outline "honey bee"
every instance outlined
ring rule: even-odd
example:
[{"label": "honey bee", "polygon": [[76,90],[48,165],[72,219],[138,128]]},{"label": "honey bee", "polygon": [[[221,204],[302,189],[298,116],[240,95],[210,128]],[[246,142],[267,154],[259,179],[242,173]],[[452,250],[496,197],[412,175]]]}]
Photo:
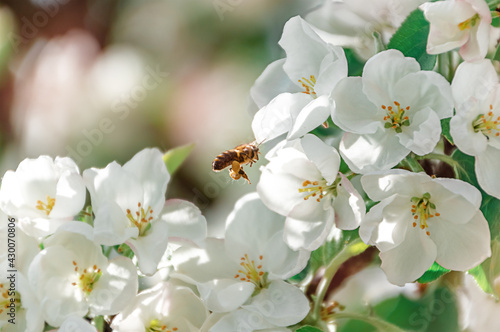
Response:
[{"label": "honey bee", "polygon": [[212,167],[215,172],[218,172],[229,166],[232,166],[229,170],[231,178],[237,180],[242,177],[247,180],[249,184],[251,183],[247,175],[244,171],[241,165],[248,164],[250,166],[258,160],[259,148],[259,144],[253,143],[249,143],[236,146],[234,149],[228,150],[218,155],[214,160],[212,164]]}]

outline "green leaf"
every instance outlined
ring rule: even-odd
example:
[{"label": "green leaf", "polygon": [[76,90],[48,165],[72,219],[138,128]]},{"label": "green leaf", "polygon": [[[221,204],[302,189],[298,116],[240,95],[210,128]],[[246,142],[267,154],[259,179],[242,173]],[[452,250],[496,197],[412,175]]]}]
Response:
[{"label": "green leaf", "polygon": [[474,268],[467,271],[468,274],[472,275],[482,290],[488,293],[493,294],[493,290],[491,286],[485,271],[481,264]]},{"label": "green leaf", "polygon": [[482,192],[483,196],[482,201],[481,208],[480,208],[484,216],[488,222],[490,228],[491,236],[494,239],[500,237],[500,200],[486,194],[486,193]]},{"label": "green leaf", "polygon": [[182,145],[184,146],[177,147],[168,151],[163,155],[163,159],[168,170],[169,174],[173,174],[189,155],[194,148],[195,144]]},{"label": "green leaf", "polygon": [[422,70],[432,70],[435,65],[437,56],[433,55],[427,54],[426,50],[429,31],[429,23],[425,18],[422,11],[420,9],[416,9],[409,15],[392,37],[387,47],[389,49],[395,49],[399,50],[407,57],[414,57],[419,63]]},{"label": "green leaf", "polygon": [[455,173],[458,178],[469,183],[473,185],[477,188],[479,187],[475,173],[474,165],[475,161],[474,157],[467,155],[460,151],[461,150],[456,149],[451,155],[454,160],[457,161],[457,165],[454,168]]},{"label": "green leaf", "polygon": [[450,122],[451,118],[446,118],[441,120],[442,134],[451,144],[454,144],[453,139],[451,136],[450,131]]},{"label": "green leaf", "polygon": [[500,4],[500,0],[486,0],[486,2],[488,5],[490,9],[491,10],[495,10]]},{"label": "green leaf", "polygon": [[344,48],[345,55],[348,63],[348,76],[361,76],[365,62],[357,57],[357,56],[353,50],[348,48]]},{"label": "green leaf", "polygon": [[492,60],[495,60],[500,61],[500,44],[497,48]]},{"label": "green leaf", "polygon": [[451,271],[449,270],[444,268],[437,263],[435,261],[434,263],[417,281],[420,283],[428,283],[437,279],[443,275]]},{"label": "green leaf", "polygon": [[[492,21],[491,25],[494,27],[500,27],[500,16],[497,15],[499,14],[493,14],[492,12]],[[497,12],[495,11],[495,13],[499,13]]]},{"label": "green leaf", "polygon": [[303,326],[297,329],[296,332],[323,332],[322,330],[316,327],[308,325],[304,326]]},{"label": "green leaf", "polygon": [[341,252],[349,243],[359,238],[358,229],[351,231],[342,231],[340,238],[335,238],[329,242],[327,242],[317,249],[311,253],[310,264],[311,269],[313,273],[321,267],[327,266],[337,254]]}]

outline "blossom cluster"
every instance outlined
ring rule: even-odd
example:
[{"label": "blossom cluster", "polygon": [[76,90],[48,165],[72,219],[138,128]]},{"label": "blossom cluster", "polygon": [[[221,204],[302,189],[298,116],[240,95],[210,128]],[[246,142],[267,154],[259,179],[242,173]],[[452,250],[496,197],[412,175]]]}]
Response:
[{"label": "blossom cluster", "polygon": [[[267,149],[255,192],[240,197],[226,220],[222,238],[207,237],[207,220],[193,203],[179,199],[164,200],[170,178],[167,156],[155,148],[144,149],[123,165],[113,162],[101,169],[91,168],[81,172],[75,162],[67,157],[24,159],[15,170],[5,172],[0,189],[0,219],[15,218],[20,251],[15,261],[18,281],[15,296],[17,326],[9,325],[5,310],[10,300],[3,289],[8,280],[0,280],[0,330],[45,331],[103,331],[103,323],[115,331],[287,331],[310,328],[302,331],[333,330],[345,318],[360,319],[381,329],[397,330],[393,324],[372,317],[370,307],[382,298],[399,295],[422,296],[420,284],[431,282],[452,271],[469,272],[489,259],[489,292],[500,296],[500,268],[496,268],[500,243],[492,257],[492,240],[500,234],[494,218],[500,197],[500,88],[495,63],[487,57],[493,32],[491,11],[485,0],[403,1],[390,12],[392,1],[371,1],[372,13],[354,1],[329,1],[304,17],[294,16],[286,22],[279,44],[286,56],[270,64],[257,79],[250,92],[255,110],[251,126],[261,150]],[[421,57],[407,55],[405,47],[390,47],[407,18],[420,16],[428,28],[427,43]],[[329,289],[341,265],[367,254],[371,246],[380,259],[369,257],[369,267],[353,272],[340,288]],[[498,326],[498,321],[474,322],[469,311],[462,315],[462,328]],[[421,279],[438,266],[439,275],[430,280]],[[8,238],[4,221],[0,225],[2,239]],[[8,261],[7,254],[0,253],[2,265]],[[358,64],[362,64],[362,72],[352,74]],[[360,31],[360,26],[370,26],[369,31]]]}]

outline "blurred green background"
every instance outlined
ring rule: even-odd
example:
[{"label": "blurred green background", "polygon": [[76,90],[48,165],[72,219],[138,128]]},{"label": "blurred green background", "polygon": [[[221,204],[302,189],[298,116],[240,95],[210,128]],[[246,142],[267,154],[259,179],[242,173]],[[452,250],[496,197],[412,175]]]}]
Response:
[{"label": "blurred green background", "polygon": [[320,2],[300,0],[18,0],[0,1],[0,124],[1,170],[14,169],[21,160],[45,154],[52,156],[69,155],[78,163],[81,171],[90,167],[103,167],[114,159],[123,164],[142,148],[157,147],[163,150],[190,143],[197,144],[191,155],[170,181],[167,196],[191,200],[200,207],[212,226],[212,232],[219,233],[224,220],[238,197],[254,189],[258,179],[259,163],[247,171],[253,184],[230,180],[227,170],[216,174],[211,169],[212,161],[218,154],[239,144],[254,141],[248,104],[249,90],[256,78],[270,62],[284,56],[277,44],[285,21],[296,14],[304,14]]}]

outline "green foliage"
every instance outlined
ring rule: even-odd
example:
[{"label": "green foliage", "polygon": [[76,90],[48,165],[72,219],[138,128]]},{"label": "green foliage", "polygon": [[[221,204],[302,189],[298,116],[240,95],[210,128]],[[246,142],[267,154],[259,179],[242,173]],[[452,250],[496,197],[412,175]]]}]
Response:
[{"label": "green foliage", "polygon": [[[469,274],[473,276],[476,281],[483,291],[484,291],[491,294],[494,292],[493,291],[484,268],[483,268],[482,264],[468,271]],[[489,262],[489,258],[488,260],[484,262],[487,266]]]},{"label": "green foliage", "polygon": [[362,74],[363,69],[364,65],[364,61],[363,61],[357,57],[353,50],[348,48],[344,48],[344,50],[348,64],[348,76],[361,76]]},{"label": "green foliage", "polygon": [[450,122],[451,118],[446,118],[441,120],[442,134],[451,144],[454,144],[453,139],[450,133]]},{"label": "green foliage", "polygon": [[323,332],[322,330],[316,327],[308,325],[304,326],[303,326],[296,330],[296,332]]},{"label": "green foliage", "polygon": [[437,279],[443,275],[451,271],[449,270],[444,268],[437,263],[435,261],[434,263],[417,281],[420,283],[428,283]]},{"label": "green foliage", "polygon": [[194,144],[190,144],[178,147],[177,147],[168,151],[163,155],[163,159],[167,167],[169,174],[173,174],[189,155],[191,153],[195,146]]},{"label": "green foliage", "polygon": [[342,231],[338,238],[335,238],[321,246],[321,247],[311,253],[311,257],[309,261],[311,270],[314,272],[321,267],[328,266],[334,257],[339,253],[351,242],[359,238],[358,229],[350,231]]},{"label": "green foliage", "polygon": [[406,56],[415,58],[419,63],[423,71],[424,70],[431,70],[434,68],[436,61],[436,55],[427,54],[426,49],[429,30],[429,23],[425,18],[422,11],[420,9],[416,9],[405,20],[393,36],[387,46],[388,49],[396,49],[401,51]]}]

